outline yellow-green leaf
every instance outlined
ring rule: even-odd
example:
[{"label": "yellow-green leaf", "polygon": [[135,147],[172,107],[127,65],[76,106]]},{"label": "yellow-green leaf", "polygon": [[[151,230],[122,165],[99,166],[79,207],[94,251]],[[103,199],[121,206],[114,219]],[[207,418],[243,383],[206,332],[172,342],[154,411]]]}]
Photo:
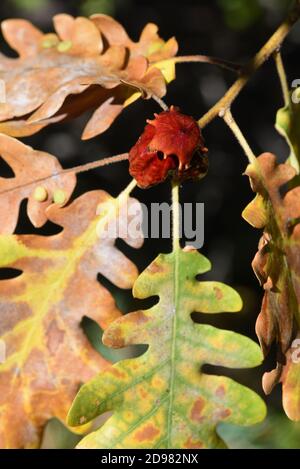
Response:
[{"label": "yellow-green leaf", "polygon": [[142,299],[151,296],[159,296],[159,302],[149,310],[133,312],[113,322],[105,332],[104,343],[117,348],[132,344],[149,344],[147,352],[135,359],[124,360],[110,367],[81,388],[70,411],[68,420],[70,425],[80,425],[107,411],[113,411],[113,415],[101,428],[85,437],[79,444],[79,448],[217,448],[225,446],[216,431],[217,424],[223,421],[244,425],[252,425],[265,417],[265,406],[262,400],[251,390],[224,376],[209,375],[201,370],[204,364],[237,368],[251,367],[261,364],[262,356],[258,346],[252,340],[230,331],[220,330],[210,325],[195,323],[190,314],[196,311],[202,313],[235,312],[241,309],[242,303],[238,293],[228,286],[218,282],[199,282],[195,276],[210,270],[210,262],[195,250],[177,250],[170,254],[161,255],[143,272],[135,283],[133,291],[135,297]]},{"label": "yellow-green leaf", "polygon": [[[21,275],[0,282],[0,337],[6,348],[5,362],[0,365],[0,448],[38,447],[43,427],[50,418],[56,417],[63,421],[80,384],[86,381],[106,366],[108,362],[93,349],[80,326],[83,316],[93,318],[103,329],[121,314],[110,293],[96,278],[99,273],[121,288],[130,288],[137,276],[137,269],[114,244],[116,235],[107,237],[107,225],[115,219],[122,226],[125,211],[119,209],[127,200],[130,205],[137,202],[127,196],[132,185],[115,200],[104,191],[87,192],[67,206],[52,205],[47,210],[48,219],[64,229],[54,236],[14,235],[0,237],[0,267],[16,269]],[[129,234],[124,237],[125,242],[133,247],[140,247],[141,238]],[[133,215],[128,215],[129,222]]]},{"label": "yellow-green leaf", "polygon": [[277,130],[286,140],[290,148],[289,162],[296,170],[298,174],[300,170],[300,110],[299,103],[300,91],[300,87],[291,92],[291,99],[289,104],[282,108],[278,110],[276,117],[276,122],[275,126]]}]

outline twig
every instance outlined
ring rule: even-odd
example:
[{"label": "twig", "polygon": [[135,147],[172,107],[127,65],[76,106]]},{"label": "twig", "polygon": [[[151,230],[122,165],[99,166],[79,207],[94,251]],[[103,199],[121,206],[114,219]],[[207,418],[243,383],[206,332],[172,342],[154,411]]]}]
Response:
[{"label": "twig", "polygon": [[121,192],[119,196],[120,204],[129,197],[130,193],[136,188],[137,184],[135,180],[136,179],[132,179],[126,188]]},{"label": "twig", "polygon": [[293,9],[291,10],[286,19],[269,39],[266,43],[248,64],[243,69],[240,76],[221,99],[203,116],[198,121],[200,127],[203,128],[222,112],[225,113],[226,109],[228,109],[252,76],[269,58],[281,45],[283,41],[295,23],[296,23],[300,16],[300,0],[297,0]]},{"label": "twig", "polygon": [[151,93],[151,98],[158,103],[161,108],[165,111],[168,111],[169,109],[168,105],[162,100],[163,99],[159,97],[155,94]]},{"label": "twig", "polygon": [[39,183],[43,182],[54,177],[70,173],[76,174],[94,169],[100,167],[119,162],[128,159],[128,153],[121,154],[99,160],[85,164],[76,166],[71,168],[63,169],[52,174],[48,176],[30,181],[26,183],[15,186],[2,191],[0,191],[0,196],[6,193],[26,187]]},{"label": "twig", "polygon": [[178,56],[171,59],[173,63],[206,63],[219,66],[219,67],[235,72],[240,72],[242,68],[242,66],[233,62],[214,57],[212,57],[204,55],[190,55],[188,56]]},{"label": "twig", "polygon": [[220,117],[222,117],[226,123],[233,133],[236,138],[243,149],[249,161],[249,163],[256,164],[256,158],[247,141],[233,117],[231,113],[230,109],[226,109],[226,111],[225,112],[220,114]]},{"label": "twig", "polygon": [[286,74],[282,58],[280,51],[280,49],[277,49],[273,54],[278,74],[279,77],[282,90],[284,101],[285,106],[289,106],[290,104],[290,95],[288,83]]}]

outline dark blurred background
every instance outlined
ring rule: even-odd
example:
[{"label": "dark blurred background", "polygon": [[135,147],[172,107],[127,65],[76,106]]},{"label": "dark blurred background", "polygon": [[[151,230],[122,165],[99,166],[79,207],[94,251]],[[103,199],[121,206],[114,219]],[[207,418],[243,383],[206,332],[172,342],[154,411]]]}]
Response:
[{"label": "dark blurred background", "polygon": [[[133,40],[137,40],[142,29],[147,22],[155,22],[159,27],[160,34],[165,40],[174,35],[179,42],[179,55],[202,53],[242,63],[250,59],[281,22],[291,2],[287,0],[186,0],[181,2],[148,0],[84,0],[80,1],[40,0],[3,0],[0,7],[1,20],[13,17],[27,18],[44,31],[49,33],[53,29],[51,19],[54,14],[65,12],[77,16],[105,12],[121,22]],[[251,261],[257,248],[259,233],[241,219],[241,211],[253,197],[247,178],[243,175],[247,162],[242,151],[227,128],[218,118],[203,131],[209,151],[210,167],[207,177],[199,183],[186,183],[182,190],[182,201],[205,202],[205,243],[201,251],[211,260],[213,267],[207,278],[225,282],[236,288],[244,299],[244,307],[241,314],[215,316],[204,320],[218,326],[240,332],[256,339],[254,330],[256,318],[259,312],[262,292],[251,268]],[[48,151],[58,157],[65,168],[127,151],[134,144],[144,127],[146,119],[159,110],[156,103],[140,100],[125,111],[105,134],[90,141],[82,142],[80,136],[86,120],[85,115],[72,122],[49,127],[32,137],[22,140],[37,149]],[[269,60],[257,73],[235,102],[233,112],[255,153],[272,150],[283,161],[288,155],[287,145],[274,129],[275,112],[283,105],[280,87],[273,62]],[[235,78],[234,74],[206,64],[179,64],[177,68],[177,79],[169,85],[165,99],[168,104],[176,104],[186,113],[198,118],[208,110],[224,93]],[[286,418],[281,408],[281,389],[278,385],[271,396],[265,398],[269,408],[269,417],[264,423],[247,430],[224,424],[219,431],[231,447],[300,448],[300,427]],[[130,181],[127,161],[119,164],[80,175],[75,196],[93,189],[102,188],[115,195]],[[289,81],[300,77],[299,57],[300,43],[300,24],[294,28],[284,44],[283,55]],[[166,240],[146,240],[142,253],[129,248],[120,240],[118,244],[143,270],[158,253],[170,251],[170,242]],[[261,377],[264,370],[273,368],[275,356],[273,351],[265,364],[254,370],[221,371],[254,389],[262,395]],[[57,421],[52,421],[46,431],[44,447],[71,447],[75,440]],[[165,183],[157,187],[144,191],[137,189],[133,194],[146,203],[170,200],[170,184]],[[141,306],[128,291],[121,291],[101,277],[101,280],[117,298],[118,305],[125,313]],[[24,203],[17,232],[52,234],[57,229],[49,223],[42,230],[34,230],[26,218]],[[99,332],[88,320],[85,327],[92,340],[99,342]],[[9,55],[14,55],[1,38],[1,51]],[[102,349],[103,353],[117,360],[117,355]]]}]

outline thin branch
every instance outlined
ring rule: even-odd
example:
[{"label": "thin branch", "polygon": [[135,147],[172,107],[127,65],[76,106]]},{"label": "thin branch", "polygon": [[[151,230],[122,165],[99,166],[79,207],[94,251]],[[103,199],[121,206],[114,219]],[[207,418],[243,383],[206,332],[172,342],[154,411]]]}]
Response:
[{"label": "thin branch", "polygon": [[172,231],[173,247],[173,251],[175,251],[180,248],[180,223],[179,202],[179,186],[178,182],[173,181],[172,184]]},{"label": "thin branch", "polygon": [[252,76],[269,58],[281,45],[283,41],[294,25],[298,20],[300,16],[300,0],[297,0],[293,9],[291,10],[286,19],[269,39],[266,43],[248,64],[243,69],[240,76],[221,99],[203,116],[198,121],[200,127],[203,128],[222,112],[224,113],[231,105]]},{"label": "thin branch", "polygon": [[76,166],[71,168],[63,169],[52,174],[48,176],[30,181],[26,183],[1,191],[0,192],[0,196],[6,193],[26,187],[30,186],[34,184],[40,183],[52,178],[55,177],[70,173],[78,174],[87,171],[100,167],[126,160],[128,159],[128,153],[121,154],[106,158],[85,164]]},{"label": "thin branch", "polygon": [[289,106],[290,104],[290,95],[288,83],[286,74],[282,58],[280,51],[280,49],[278,49],[273,54],[278,74],[279,77],[282,90],[284,101],[285,106]]},{"label": "thin branch", "polygon": [[62,170],[62,173],[71,173],[73,172],[77,174],[83,172],[84,172],[104,166],[123,161],[128,159],[128,153],[124,153],[122,154],[116,155],[111,157],[103,158],[103,159],[77,166],[75,167],[69,168]]},{"label": "thin branch", "polygon": [[151,96],[152,99],[158,103],[161,108],[165,111],[168,111],[169,109],[168,105],[159,97],[156,95],[152,93]]},{"label": "thin branch", "polygon": [[98,221],[97,230],[99,233],[106,226],[107,222],[107,220],[112,218],[110,217],[112,217],[116,219],[119,215],[122,208],[127,202],[128,198],[129,197],[131,192],[133,191],[137,184],[135,180],[133,179],[132,179],[125,189],[122,190],[118,197],[114,199],[114,203],[110,205],[109,209],[106,213],[104,217],[103,217]]},{"label": "thin branch", "polygon": [[249,161],[249,163],[256,164],[256,158],[247,141],[233,117],[229,108],[225,112],[225,113],[219,115],[224,119],[224,120],[233,133],[236,138],[243,149]]},{"label": "thin branch", "polygon": [[137,184],[135,180],[136,179],[132,179],[131,181],[125,189],[120,193],[119,197],[120,203],[125,199],[126,200],[137,185]]},{"label": "thin branch", "polygon": [[219,66],[220,67],[228,70],[231,71],[239,73],[243,67],[239,64],[237,64],[233,62],[214,57],[212,57],[204,55],[190,55],[188,56],[177,56],[171,59],[173,63],[206,63]]}]

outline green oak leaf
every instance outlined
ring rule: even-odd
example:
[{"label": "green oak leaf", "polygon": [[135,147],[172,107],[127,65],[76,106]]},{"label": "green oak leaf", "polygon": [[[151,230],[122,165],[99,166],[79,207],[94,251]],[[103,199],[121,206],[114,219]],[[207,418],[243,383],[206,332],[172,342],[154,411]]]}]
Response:
[{"label": "green oak leaf", "polygon": [[190,314],[194,312],[208,313],[237,312],[242,308],[242,302],[238,293],[230,287],[222,283],[210,281],[199,282],[195,277],[211,269],[210,262],[195,250],[176,250],[170,254],[162,254],[138,277],[133,290],[134,296],[141,299],[156,296],[160,297],[158,303],[148,310],[133,312],[114,321],[104,333],[104,344],[117,348],[132,344],[149,344],[148,350],[137,358],[123,360],[108,368],[81,388],[70,410],[68,421],[71,426],[83,424],[108,411],[114,412],[101,428],[83,438],[77,447],[85,448],[221,448],[226,446],[217,433],[215,428],[221,421],[246,426],[254,424],[265,418],[265,403],[253,391],[227,377],[207,374],[202,369],[204,364],[234,368],[247,368],[259,365],[263,359],[258,345],[248,338],[231,331],[217,329],[211,325],[195,323]]}]

